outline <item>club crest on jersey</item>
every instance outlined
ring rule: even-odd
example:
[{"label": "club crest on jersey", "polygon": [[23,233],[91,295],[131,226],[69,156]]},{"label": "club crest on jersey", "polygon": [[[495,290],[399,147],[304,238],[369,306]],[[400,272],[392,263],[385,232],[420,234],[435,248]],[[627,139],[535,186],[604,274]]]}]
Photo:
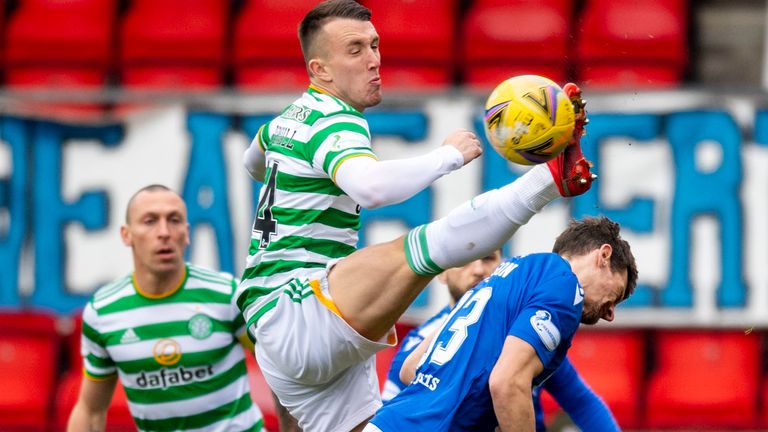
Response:
[{"label": "club crest on jersey", "polygon": [[535,314],[530,318],[530,322],[533,328],[548,351],[554,351],[560,343],[561,337],[560,332],[552,321],[551,315],[548,311],[542,310],[537,310]]},{"label": "club crest on jersey", "polygon": [[191,336],[196,339],[200,340],[208,338],[212,334],[213,330],[213,323],[211,319],[205,314],[200,313],[191,317],[188,323],[188,329]]}]

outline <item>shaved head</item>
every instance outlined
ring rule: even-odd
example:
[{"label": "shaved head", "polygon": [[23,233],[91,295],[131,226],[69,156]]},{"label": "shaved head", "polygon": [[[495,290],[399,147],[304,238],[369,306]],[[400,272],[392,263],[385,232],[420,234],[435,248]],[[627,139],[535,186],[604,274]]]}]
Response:
[{"label": "shaved head", "polygon": [[371,21],[371,11],[354,0],[327,0],[320,3],[307,13],[299,25],[299,38],[305,63],[308,63],[310,59],[318,55],[318,47],[322,46],[321,39],[321,31],[326,23],[331,20],[337,18],[344,18],[362,21]]},{"label": "shaved head", "polygon": [[151,184],[140,189],[132,195],[128,202],[126,209],[125,218],[125,222],[126,224],[130,223],[131,210],[134,206],[137,196],[145,192],[153,192],[162,191],[174,193],[171,189],[163,185],[159,184]]}]

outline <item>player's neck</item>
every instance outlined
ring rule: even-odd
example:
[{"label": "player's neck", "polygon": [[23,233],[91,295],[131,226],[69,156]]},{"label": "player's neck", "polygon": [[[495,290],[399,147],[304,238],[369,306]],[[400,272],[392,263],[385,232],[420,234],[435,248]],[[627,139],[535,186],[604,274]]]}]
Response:
[{"label": "player's neck", "polygon": [[133,280],[135,289],[141,294],[150,298],[160,298],[169,296],[178,290],[183,284],[186,279],[187,271],[186,266],[183,265],[170,272],[153,272],[146,270],[137,269],[133,274]]},{"label": "player's neck", "polygon": [[332,83],[328,85],[324,85],[313,81],[311,81],[310,88],[321,93],[329,95],[350,105],[356,110],[362,114],[364,110],[364,107],[357,106],[353,103],[349,102],[342,97],[340,91],[336,90]]}]

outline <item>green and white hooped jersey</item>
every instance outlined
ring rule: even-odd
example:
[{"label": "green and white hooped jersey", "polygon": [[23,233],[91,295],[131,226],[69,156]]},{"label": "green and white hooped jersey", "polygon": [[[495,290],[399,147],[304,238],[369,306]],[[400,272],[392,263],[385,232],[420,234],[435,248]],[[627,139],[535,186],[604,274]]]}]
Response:
[{"label": "green and white hooped jersey", "polygon": [[[361,113],[339,99],[311,87],[302,96],[286,108],[279,116],[262,126],[254,139],[265,153],[267,168],[257,207],[246,266],[237,293],[237,303],[246,318],[249,327],[261,316],[274,307],[282,290],[276,289],[295,279],[301,279],[325,266],[330,260],[347,256],[356,250],[360,225],[360,207],[334,183],[336,170],[345,159],[362,156],[377,158],[371,148],[368,124]],[[299,293],[298,301],[306,295]]]},{"label": "green and white hooped jersey", "polygon": [[125,276],[98,290],[83,311],[82,351],[86,376],[94,381],[118,374],[125,389],[132,415],[140,431],[260,431],[263,426],[262,414],[251,399],[243,349],[236,338],[245,331],[244,322],[233,300],[236,283],[232,276],[188,264],[186,278],[175,291],[165,296],[152,298],[136,288],[132,275]]}]

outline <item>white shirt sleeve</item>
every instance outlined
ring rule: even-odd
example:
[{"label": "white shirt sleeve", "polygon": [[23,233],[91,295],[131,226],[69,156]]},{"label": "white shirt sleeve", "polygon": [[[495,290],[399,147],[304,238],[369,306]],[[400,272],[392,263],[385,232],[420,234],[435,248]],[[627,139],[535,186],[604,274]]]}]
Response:
[{"label": "white shirt sleeve", "polygon": [[368,157],[356,157],[348,159],[339,165],[335,178],[336,184],[348,195],[364,208],[372,209],[401,202],[406,200],[427,187],[440,177],[464,166],[463,155],[454,147],[444,145],[424,155],[412,158],[381,161]]},{"label": "white shirt sleeve", "polygon": [[244,151],[244,165],[251,178],[262,183],[266,170],[266,159],[265,154],[259,143],[259,134],[257,134],[252,141],[249,147]]}]

